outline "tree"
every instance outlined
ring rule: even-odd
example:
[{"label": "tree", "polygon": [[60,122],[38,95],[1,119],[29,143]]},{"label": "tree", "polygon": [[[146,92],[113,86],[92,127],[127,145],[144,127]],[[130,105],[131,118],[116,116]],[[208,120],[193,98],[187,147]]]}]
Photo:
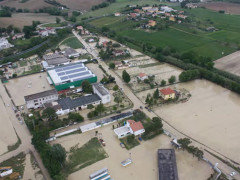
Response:
[{"label": "tree", "polygon": [[126,70],[125,69],[122,73],[122,77],[124,81],[124,82],[129,83],[131,79],[130,75],[128,74]]},{"label": "tree", "polygon": [[87,109],[93,109],[95,107],[91,104],[88,104],[87,107]]},{"label": "tree", "polygon": [[88,80],[84,80],[82,83],[82,88],[84,93],[93,93],[93,89],[92,86]]},{"label": "tree", "polygon": [[191,145],[191,140],[188,138],[184,138],[182,139],[178,139],[178,143],[181,144],[181,145],[183,149],[187,149],[189,145],[190,143]]},{"label": "tree", "polygon": [[166,85],[166,81],[164,80],[161,81],[161,86],[165,86]]},{"label": "tree", "polygon": [[176,78],[173,74],[168,80],[169,83],[171,84],[175,82],[176,80]]},{"label": "tree", "polygon": [[84,119],[79,113],[75,113],[71,112],[68,114],[68,119],[72,121],[81,122],[85,121],[84,120]]},{"label": "tree", "polygon": [[15,72],[12,76],[12,78],[16,78],[17,76],[17,74]]},{"label": "tree", "polygon": [[154,125],[155,129],[161,129],[163,127],[162,120],[158,117],[154,117],[153,116],[152,121]]},{"label": "tree", "polygon": [[57,17],[56,18],[56,22],[58,25],[61,21],[61,19]]},{"label": "tree", "polygon": [[48,120],[52,120],[56,119],[57,115],[55,110],[53,108],[49,107],[47,107],[47,108],[43,110],[42,116],[43,118],[47,118]]},{"label": "tree", "polygon": [[149,94],[148,94],[145,101],[146,104],[149,104],[150,100],[150,98],[151,98]]},{"label": "tree", "polygon": [[154,99],[158,99],[159,97],[159,92],[158,88],[157,88],[154,93],[153,96]]},{"label": "tree", "polygon": [[119,88],[117,84],[113,87],[114,92],[115,90],[116,92]]},{"label": "tree", "polygon": [[110,63],[109,66],[111,69],[115,69],[115,64],[114,63]]},{"label": "tree", "polygon": [[56,161],[61,164],[62,168],[64,163],[65,163],[66,157],[66,152],[65,148],[64,148],[59,144],[54,144],[51,148],[50,153],[50,157]]},{"label": "tree", "polygon": [[105,108],[103,104],[99,104],[95,109],[96,112],[101,114],[101,113],[105,111],[106,108]]},{"label": "tree", "polygon": [[127,136],[127,143],[131,144],[132,143],[133,143],[135,138],[134,135],[131,135]]}]

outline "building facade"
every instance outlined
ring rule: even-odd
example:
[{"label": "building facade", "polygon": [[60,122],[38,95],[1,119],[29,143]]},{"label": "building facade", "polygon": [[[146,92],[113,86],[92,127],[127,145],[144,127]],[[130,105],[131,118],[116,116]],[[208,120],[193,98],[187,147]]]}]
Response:
[{"label": "building facade", "polygon": [[173,99],[175,98],[175,91],[170,88],[165,88],[160,90],[160,95],[164,100]]},{"label": "building facade", "polygon": [[26,96],[24,96],[25,102],[28,109],[32,109],[30,108],[37,109],[35,108],[43,107],[45,103],[48,103],[58,100],[58,92],[54,89],[46,91],[45,91],[38,93]]},{"label": "building facade", "polygon": [[111,97],[109,91],[102,85],[104,84],[99,83],[96,83],[92,84],[92,85],[94,93],[95,94],[96,94],[101,98],[101,102],[102,104],[106,104],[110,102],[111,101]]}]

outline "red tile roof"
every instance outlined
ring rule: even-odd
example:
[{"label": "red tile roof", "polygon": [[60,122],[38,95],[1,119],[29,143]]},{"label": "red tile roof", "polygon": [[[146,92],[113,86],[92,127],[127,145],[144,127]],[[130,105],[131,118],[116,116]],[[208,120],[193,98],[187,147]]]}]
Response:
[{"label": "red tile roof", "polygon": [[165,95],[167,95],[175,93],[175,91],[170,88],[163,88],[165,89],[161,89],[160,92]]},{"label": "red tile roof", "polygon": [[137,75],[141,78],[145,76],[148,76],[144,73],[140,73]]},{"label": "red tile roof", "polygon": [[133,132],[135,132],[139,130],[144,129],[144,128],[141,122],[139,122],[141,121],[137,122],[133,120],[130,120],[126,121],[130,124],[130,128],[131,128]]}]

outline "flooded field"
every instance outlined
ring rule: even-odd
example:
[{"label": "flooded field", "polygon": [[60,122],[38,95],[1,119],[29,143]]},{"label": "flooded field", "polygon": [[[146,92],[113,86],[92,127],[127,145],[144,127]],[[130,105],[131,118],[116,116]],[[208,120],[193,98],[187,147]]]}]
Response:
[{"label": "flooded field", "polygon": [[[170,144],[170,138],[164,135],[161,135],[149,141],[143,142],[138,146],[134,148],[129,151],[120,147],[120,142],[117,138],[112,129],[111,125],[98,129],[98,133],[102,133],[104,141],[106,142],[106,147],[104,147],[105,150],[109,156],[109,157],[83,169],[72,174],[68,178],[68,180],[78,180],[80,176],[82,180],[88,180],[90,174],[96,171],[105,167],[109,169],[109,173],[113,179],[118,180],[124,179],[139,180],[139,179],[144,180],[148,179],[151,180],[157,179],[158,170],[157,163],[157,149],[164,148],[172,148]],[[186,152],[180,151],[176,151],[177,164],[178,168],[178,172],[180,180],[188,180],[192,179],[197,180],[205,180],[209,177],[212,172],[211,168],[205,163],[194,158]],[[83,145],[90,139],[94,137],[95,131],[91,131],[86,133],[73,135],[64,137],[56,140],[54,143],[61,143],[68,151],[73,146],[79,143],[79,146]],[[132,164],[126,167],[122,167],[119,163],[129,157],[130,152],[133,160]]]},{"label": "flooded field", "polygon": [[197,80],[189,82],[176,85],[177,88],[184,88],[188,90],[192,95],[188,102],[186,102],[183,104],[174,104],[164,105],[154,111],[160,116],[179,130],[195,139],[221,153],[239,163],[240,159],[239,153],[240,145],[238,142],[240,138],[240,134],[239,130],[240,124],[240,116],[239,112],[240,104],[240,96],[228,90],[210,82],[205,80]]},{"label": "flooded field", "polygon": [[[10,108],[12,107],[8,107],[6,103],[5,105],[4,103],[1,96],[0,103],[0,115],[1,113],[0,123],[2,126],[0,128],[1,135],[0,138],[0,155],[8,151],[8,146],[11,145],[15,144],[17,141],[17,137],[13,127],[11,123],[9,115],[8,116],[6,108]],[[2,85],[0,91],[0,92],[5,91],[5,90]]]},{"label": "flooded field", "polygon": [[[176,77],[176,81],[178,81],[178,77],[182,70],[178,68],[168,64],[164,63],[158,63],[153,63],[141,65],[137,67],[133,67],[125,70],[130,74],[131,78],[130,84],[133,86],[131,86],[134,91],[139,91],[143,90],[148,87],[149,87],[149,84],[143,83],[138,83],[137,80],[137,75],[140,73],[144,73],[149,76],[150,75],[154,75],[155,77],[154,82],[157,82],[155,83],[160,84],[162,80],[165,80],[168,84],[168,80],[171,76],[175,76]],[[121,77],[122,75],[122,71],[124,70],[116,70],[117,74]]]},{"label": "flooded field", "polygon": [[240,51],[238,51],[229,55],[219,59],[214,62],[215,63],[214,67],[218,69],[226,71],[236,75],[240,76]]},{"label": "flooded field", "polygon": [[36,74],[27,76],[10,80],[8,81],[10,82],[6,83],[6,86],[16,106],[19,106],[25,104],[24,100],[24,96],[32,94],[37,93],[48,90],[52,89],[54,88],[50,86],[46,78],[48,74],[44,73],[38,73]]}]

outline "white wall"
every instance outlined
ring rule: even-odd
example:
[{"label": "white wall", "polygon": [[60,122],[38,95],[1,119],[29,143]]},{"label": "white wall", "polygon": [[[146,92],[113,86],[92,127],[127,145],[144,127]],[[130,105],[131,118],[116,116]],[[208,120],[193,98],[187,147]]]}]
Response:
[{"label": "white wall", "polygon": [[[27,101],[26,104],[28,109],[32,108],[37,109],[35,108],[43,107],[44,102],[45,103],[48,103],[58,100],[58,95],[50,95],[52,96],[47,96],[43,98],[39,98],[34,100]],[[36,101],[38,102],[33,102]]]}]

